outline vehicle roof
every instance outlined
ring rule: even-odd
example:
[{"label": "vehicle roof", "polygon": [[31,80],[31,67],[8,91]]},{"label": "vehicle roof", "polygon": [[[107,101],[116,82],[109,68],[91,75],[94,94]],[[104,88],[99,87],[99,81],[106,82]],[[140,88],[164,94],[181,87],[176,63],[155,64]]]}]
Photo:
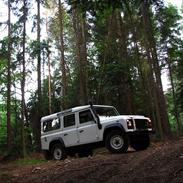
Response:
[{"label": "vehicle roof", "polygon": [[[57,117],[67,113],[71,113],[83,110],[84,109],[90,108],[90,105],[86,105],[82,106],[79,106],[68,109],[63,111],[59,112],[46,116],[45,116],[41,118],[41,122],[49,119],[57,118]],[[95,107],[112,107],[114,106],[104,105],[92,105]]]},{"label": "vehicle roof", "polygon": [[[72,112],[76,112],[84,109],[90,108],[90,105],[86,105],[84,106],[80,106],[72,108]],[[114,106],[104,105],[92,105],[95,107],[112,107]]]}]

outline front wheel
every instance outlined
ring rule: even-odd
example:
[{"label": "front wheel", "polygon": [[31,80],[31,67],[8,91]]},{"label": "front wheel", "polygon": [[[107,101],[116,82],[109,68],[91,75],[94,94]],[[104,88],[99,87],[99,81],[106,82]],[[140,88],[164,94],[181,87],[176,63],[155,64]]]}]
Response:
[{"label": "front wheel", "polygon": [[66,152],[64,147],[60,144],[54,144],[51,151],[52,159],[57,160],[62,160],[66,158]]},{"label": "front wheel", "polygon": [[114,130],[110,132],[109,132],[106,138],[105,143],[106,148],[112,153],[123,153],[127,151],[128,147],[128,139],[127,135],[118,130]]}]

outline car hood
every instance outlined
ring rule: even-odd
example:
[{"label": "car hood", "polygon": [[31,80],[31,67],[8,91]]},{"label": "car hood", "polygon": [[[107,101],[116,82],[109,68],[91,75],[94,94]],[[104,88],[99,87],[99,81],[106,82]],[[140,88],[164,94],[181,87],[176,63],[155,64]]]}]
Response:
[{"label": "car hood", "polygon": [[147,117],[138,115],[120,115],[118,116],[107,117],[105,116],[99,116],[101,123],[104,122],[110,122],[111,121],[124,119],[124,120],[132,118],[137,119],[147,119]]}]

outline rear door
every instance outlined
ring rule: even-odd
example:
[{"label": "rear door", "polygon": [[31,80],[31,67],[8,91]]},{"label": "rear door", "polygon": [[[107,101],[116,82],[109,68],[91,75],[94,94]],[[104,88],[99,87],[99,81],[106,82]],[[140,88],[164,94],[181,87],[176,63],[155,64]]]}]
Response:
[{"label": "rear door", "polygon": [[79,143],[82,144],[95,142],[99,140],[98,133],[98,128],[96,122],[94,121],[94,117],[90,109],[88,109],[83,111],[82,111],[78,113],[79,122],[78,127]]}]

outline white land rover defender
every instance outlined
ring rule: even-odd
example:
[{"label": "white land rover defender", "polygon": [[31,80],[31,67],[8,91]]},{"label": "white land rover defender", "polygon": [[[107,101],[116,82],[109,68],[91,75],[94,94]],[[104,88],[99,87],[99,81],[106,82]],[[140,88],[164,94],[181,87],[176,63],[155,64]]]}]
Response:
[{"label": "white land rover defender", "polygon": [[66,110],[65,111],[46,116],[41,119],[41,141],[42,149],[44,153],[46,159],[52,159],[59,160],[64,159],[68,155],[73,156],[76,152],[80,156],[86,156],[91,155],[93,149],[99,146],[105,146],[110,152],[115,153],[122,153],[127,151],[129,144],[136,150],[142,150],[147,148],[150,143],[149,132],[152,132],[151,120],[147,117],[134,115],[120,115],[116,109],[112,106],[98,105],[91,105],[77,107]]}]

